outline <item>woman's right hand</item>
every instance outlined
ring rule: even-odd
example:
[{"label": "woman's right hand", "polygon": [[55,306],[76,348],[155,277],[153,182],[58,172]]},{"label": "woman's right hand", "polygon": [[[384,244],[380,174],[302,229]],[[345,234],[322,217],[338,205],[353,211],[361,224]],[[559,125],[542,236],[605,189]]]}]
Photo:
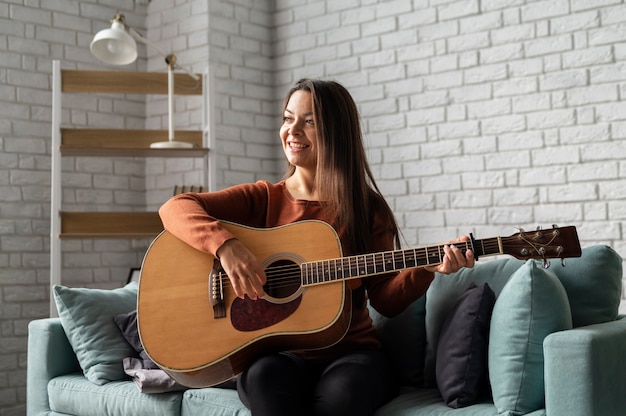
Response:
[{"label": "woman's right hand", "polygon": [[237,239],[232,239],[225,242],[218,250],[216,254],[224,270],[228,276],[236,296],[243,299],[245,295],[254,300],[265,297],[265,293],[263,287],[266,281],[266,277],[264,269],[255,256],[246,246]]}]

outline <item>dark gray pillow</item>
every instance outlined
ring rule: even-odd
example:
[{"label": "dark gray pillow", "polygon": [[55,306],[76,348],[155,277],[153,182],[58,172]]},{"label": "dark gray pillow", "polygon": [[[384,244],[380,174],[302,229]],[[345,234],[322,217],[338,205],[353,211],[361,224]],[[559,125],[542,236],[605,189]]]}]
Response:
[{"label": "dark gray pillow", "polygon": [[487,391],[488,381],[487,358],[490,320],[496,297],[494,292],[486,282],[477,287],[473,282],[459,297],[445,320],[441,330],[437,348],[436,363],[436,377],[437,385],[445,402],[449,407],[456,408],[466,407],[477,402],[483,392]]},{"label": "dark gray pillow", "polygon": [[144,369],[157,369],[159,368],[147,355],[142,344],[138,333],[137,320],[137,310],[132,311],[127,313],[115,315],[114,320],[125,339],[137,353],[139,357],[142,360]]}]

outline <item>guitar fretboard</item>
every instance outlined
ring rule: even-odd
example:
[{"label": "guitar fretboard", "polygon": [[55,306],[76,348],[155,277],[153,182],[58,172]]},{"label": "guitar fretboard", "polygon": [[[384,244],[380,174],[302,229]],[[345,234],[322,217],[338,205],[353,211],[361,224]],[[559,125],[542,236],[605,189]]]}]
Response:
[{"label": "guitar fretboard", "polygon": [[[441,264],[445,255],[444,250],[444,244],[424,247],[358,255],[326,260],[301,263],[302,286],[325,283],[342,280],[365,277],[403,270]],[[476,257],[503,254],[500,237],[486,238],[453,244],[464,253],[471,249]]]}]

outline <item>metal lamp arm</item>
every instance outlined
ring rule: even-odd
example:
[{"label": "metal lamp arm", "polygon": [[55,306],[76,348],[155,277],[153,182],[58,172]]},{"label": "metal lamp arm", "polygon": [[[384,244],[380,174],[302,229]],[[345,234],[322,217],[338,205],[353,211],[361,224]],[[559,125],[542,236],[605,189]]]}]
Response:
[{"label": "metal lamp arm", "polygon": [[192,72],[188,69],[177,64],[175,55],[166,53],[160,48],[126,24],[125,26],[128,32],[134,39],[150,47],[156,51],[165,58],[167,64],[175,69],[180,69],[186,73],[196,81],[200,81],[200,77]]}]

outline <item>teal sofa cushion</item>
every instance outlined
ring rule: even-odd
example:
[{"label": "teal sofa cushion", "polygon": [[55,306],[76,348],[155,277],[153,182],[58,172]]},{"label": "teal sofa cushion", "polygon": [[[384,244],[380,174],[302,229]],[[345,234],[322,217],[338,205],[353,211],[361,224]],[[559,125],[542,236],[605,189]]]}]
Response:
[{"label": "teal sofa cushion", "polygon": [[611,248],[605,245],[597,245],[583,248],[581,257],[565,259],[565,267],[561,267],[558,260],[553,260],[550,268],[560,279],[567,293],[571,307],[573,326],[578,327],[612,321],[617,318],[622,292],[622,257]]},{"label": "teal sofa cushion", "polygon": [[239,399],[237,391],[233,389],[209,388],[192,389],[185,392],[181,410],[181,416],[196,416],[200,415],[223,416],[230,416],[234,415],[241,416],[250,416],[251,413]]},{"label": "teal sofa cushion", "polygon": [[370,314],[384,348],[395,364],[402,383],[408,385],[417,385],[422,383],[423,377],[425,346],[426,340],[424,318],[425,320],[425,297],[422,296],[396,317],[388,318],[383,316],[370,306]]},{"label": "teal sofa cushion", "polygon": [[50,410],[56,414],[62,414],[88,416],[95,416],[102,415],[105,408],[108,416],[170,416],[179,414],[182,403],[182,393],[145,394],[140,392],[132,381],[117,381],[108,383],[104,385],[97,385],[89,381],[83,376],[79,374],[71,374],[53,378],[48,384],[48,392],[50,403]]},{"label": "teal sofa cushion", "polygon": [[[450,408],[442,401],[441,397],[436,389],[406,389],[388,403],[377,410],[373,416],[497,416],[498,412],[493,403],[489,400],[482,401],[469,407],[457,408]],[[542,409],[535,412],[530,413],[524,416],[546,416],[546,411]]]},{"label": "teal sofa cushion", "polygon": [[489,376],[492,388],[493,401],[500,414],[509,415],[521,415],[544,407],[544,373],[543,342],[546,336],[554,332],[572,328],[571,312],[566,292],[558,277],[551,271],[540,267],[537,261],[530,260],[514,273],[497,298],[492,314],[488,353]]},{"label": "teal sofa cushion", "polygon": [[53,287],[54,297],[64,331],[75,353],[86,378],[93,383],[101,385],[113,381],[126,379],[122,362],[125,357],[136,356],[136,352],[126,341],[113,319],[115,315],[128,312],[136,308],[136,303],[138,287],[136,281],[121,288],[111,290],[80,288],[73,288],[57,285]]}]

